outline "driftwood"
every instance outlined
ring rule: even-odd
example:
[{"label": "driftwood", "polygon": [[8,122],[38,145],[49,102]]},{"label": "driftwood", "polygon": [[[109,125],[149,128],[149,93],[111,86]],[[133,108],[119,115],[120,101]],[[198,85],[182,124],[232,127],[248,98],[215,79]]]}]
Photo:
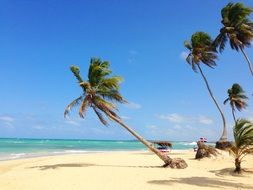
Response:
[{"label": "driftwood", "polygon": [[215,149],[216,148],[222,150],[226,150],[230,148],[231,148],[232,144],[231,142],[227,141],[219,141],[217,142],[216,143]]},{"label": "driftwood", "polygon": [[206,157],[211,157],[213,154],[213,156],[217,156],[217,154],[219,154],[217,150],[214,147],[210,146],[204,144],[204,142],[198,141],[197,143],[198,147],[195,157],[195,159],[200,159]]},{"label": "driftwood", "polygon": [[171,159],[173,158],[168,158],[169,160],[170,161],[162,166],[165,167],[169,167],[175,169],[173,168],[180,169],[184,169],[189,166],[187,164],[182,158],[175,158]]}]

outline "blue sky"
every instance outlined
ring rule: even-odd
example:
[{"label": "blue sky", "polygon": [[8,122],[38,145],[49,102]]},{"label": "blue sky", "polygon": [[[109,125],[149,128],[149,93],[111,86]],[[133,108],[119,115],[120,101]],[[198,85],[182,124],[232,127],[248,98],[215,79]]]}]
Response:
[{"label": "blue sky", "polygon": [[[220,9],[230,1],[196,0],[161,1],[145,0],[135,1],[111,0],[105,1],[99,0],[85,1],[51,0],[1,0],[0,15],[0,82],[0,137],[55,138],[114,139],[134,139],[126,131],[114,123],[109,127],[102,126],[92,112],[88,112],[85,119],[78,118],[77,112],[73,111],[68,119],[64,119],[63,112],[67,104],[82,92],[68,67],[73,64],[78,65],[85,79],[90,57],[99,57],[104,60],[110,61],[113,72],[124,77],[125,81],[122,85],[121,92],[130,104],[119,106],[120,114],[127,124],[146,138],[151,139],[183,140],[192,141],[204,136],[211,140],[218,140],[221,134],[222,124],[220,116],[209,96],[200,74],[194,73],[184,59],[187,52],[183,45],[184,40],[190,39],[191,35],[197,31],[206,31],[214,38],[217,34],[221,26],[220,21]],[[242,54],[232,51],[228,45],[223,54],[219,56],[215,70],[202,66],[215,96],[221,104],[227,96],[227,90],[235,82],[240,83],[250,98],[248,110],[236,114],[253,120],[252,92],[253,78],[250,74]],[[229,106],[223,107],[228,122],[230,137],[233,123]],[[246,5],[253,7],[253,0],[243,0]],[[246,49],[249,56],[253,61],[253,53],[252,49]]]}]

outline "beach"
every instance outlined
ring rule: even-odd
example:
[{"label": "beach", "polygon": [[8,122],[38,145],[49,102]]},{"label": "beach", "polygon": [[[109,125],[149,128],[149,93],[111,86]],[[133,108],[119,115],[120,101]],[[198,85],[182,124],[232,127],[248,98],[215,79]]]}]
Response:
[{"label": "beach", "polygon": [[154,189],[158,190],[179,189],[233,189],[253,189],[253,155],[248,156],[242,164],[242,166],[246,171],[239,175],[233,173],[234,166],[233,157],[229,156],[227,152],[222,152],[222,154],[215,158],[207,158],[200,160],[194,160],[195,153],[191,150],[176,150],[169,153],[172,158],[181,157],[187,162],[188,166],[186,169],[174,169],[160,167],[163,163],[157,156],[147,151],[128,151],[100,152],[84,154],[72,154],[10,160],[0,162],[0,190],[43,190],[47,189],[54,190],[79,190],[83,189],[94,190],[129,190],[142,189],[149,190]]}]

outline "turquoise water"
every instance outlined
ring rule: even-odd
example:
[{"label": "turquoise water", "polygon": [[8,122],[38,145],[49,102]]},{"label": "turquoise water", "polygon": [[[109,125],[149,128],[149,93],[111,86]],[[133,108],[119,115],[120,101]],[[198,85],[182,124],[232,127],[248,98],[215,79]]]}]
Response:
[{"label": "turquoise water", "polygon": [[[42,139],[0,139],[0,160],[13,159],[38,156],[63,154],[72,153],[84,153],[106,151],[124,151],[143,150],[147,150],[146,147],[137,141],[129,141],[107,140],[76,140]],[[195,142],[172,142],[173,146],[173,149],[178,150],[188,149],[192,149],[196,144]]]}]

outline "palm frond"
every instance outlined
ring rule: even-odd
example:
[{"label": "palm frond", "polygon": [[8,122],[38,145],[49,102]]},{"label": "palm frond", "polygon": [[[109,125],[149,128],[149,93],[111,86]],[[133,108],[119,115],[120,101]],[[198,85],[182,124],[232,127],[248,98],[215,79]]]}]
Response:
[{"label": "palm frond", "polygon": [[78,81],[79,83],[83,82],[82,77],[81,79],[79,67],[72,65],[70,68],[72,72]]},{"label": "palm frond", "polygon": [[215,60],[217,59],[217,52],[215,47],[211,38],[207,33],[203,32],[197,32],[192,35],[191,40],[190,42],[186,41],[185,42],[185,47],[189,49],[191,51],[190,52],[186,59],[187,63],[188,63],[191,65],[194,72],[197,72],[196,64],[200,64],[200,61],[209,67],[213,68],[216,64]]},{"label": "palm frond", "polygon": [[66,108],[64,112],[64,117],[66,117],[69,113],[72,108],[78,105],[82,102],[83,98],[83,96],[81,96],[77,98],[70,103]]},{"label": "palm frond", "polygon": [[246,99],[247,101],[248,97],[243,93],[245,93],[243,89],[238,83],[234,83],[230,89],[228,89],[228,98],[224,101],[230,101],[230,104],[233,110],[235,106],[239,112],[240,111],[245,108],[247,107]]},{"label": "palm frond", "polygon": [[97,90],[97,93],[103,97],[105,99],[111,101],[113,101],[121,103],[127,103],[126,99],[125,101],[124,99],[121,94],[120,94],[118,90],[110,90],[99,88],[101,89]]},{"label": "palm frond", "polygon": [[106,103],[105,104],[103,100],[97,97],[95,99],[94,97],[93,103],[97,108],[106,114],[110,119],[110,115],[111,115],[117,118],[120,118],[116,113],[113,108],[110,108]]},{"label": "palm frond", "polygon": [[106,78],[101,79],[99,84],[98,88],[100,87],[109,89],[110,91],[110,89],[119,90],[120,86],[119,87],[119,83],[123,81],[123,78],[119,76],[112,76],[114,77]]},{"label": "palm frond", "polygon": [[225,32],[224,34],[224,29],[222,29],[221,28],[220,33],[215,39],[213,42],[213,45],[216,49],[219,48],[219,52],[222,53],[225,48],[227,40],[227,37]]},{"label": "palm frond", "polygon": [[238,148],[242,148],[244,146],[248,146],[249,144],[253,144],[253,124],[250,122],[244,119],[240,119],[242,120],[238,120],[236,124],[233,129],[234,133],[234,137],[236,146]]},{"label": "palm frond", "polygon": [[100,103],[106,105],[108,108],[117,110],[117,106],[114,104],[110,102],[109,102],[97,95],[95,97],[96,100],[95,101]]},{"label": "palm frond", "polygon": [[192,50],[192,46],[189,41],[184,41],[184,45],[187,49],[191,51]]},{"label": "palm frond", "polygon": [[187,57],[186,58],[187,63],[191,65],[192,63],[192,53],[189,53]]},{"label": "palm frond", "polygon": [[230,99],[228,98],[224,100],[226,101],[223,102],[224,106]]},{"label": "palm frond", "polygon": [[[253,29],[252,25],[253,25],[252,21],[250,21],[249,17],[250,15],[253,11],[253,9],[245,6],[244,4],[240,3],[230,3],[221,10],[222,22],[224,26],[221,31],[220,34],[226,34],[229,39],[230,44],[231,48],[237,51],[239,51],[241,47],[242,48],[251,46],[251,42],[253,38]],[[221,44],[221,36],[218,36],[216,39],[220,41],[220,46]]]},{"label": "palm frond", "polygon": [[103,63],[100,59],[96,58],[92,58],[90,62],[90,65],[88,74],[88,78],[91,85],[92,86],[97,86],[100,81],[100,80],[104,78],[108,75],[112,73],[112,72],[109,68],[109,62],[105,61]]},{"label": "palm frond", "polygon": [[108,117],[109,119],[116,118],[120,119],[116,112],[117,108],[114,102],[126,103],[119,91],[120,87],[120,83],[123,79],[119,76],[114,76],[110,77],[109,75],[112,73],[109,62],[105,61],[101,61],[100,59],[96,58],[92,58],[90,62],[90,66],[88,72],[88,79],[89,80],[85,81],[81,78],[79,68],[75,66],[71,66],[71,70],[75,76],[78,80],[80,87],[82,87],[84,91],[83,95],[77,99],[72,102],[67,108],[64,113],[65,117],[68,114],[70,109],[75,105],[81,104],[79,111],[79,115],[83,118],[86,111],[88,107],[92,107],[99,119],[104,125],[108,125],[108,122],[104,118],[104,116]]},{"label": "palm frond", "polygon": [[104,118],[102,113],[94,106],[92,106],[93,109],[95,113],[98,117],[100,121],[103,125],[108,126],[109,124],[108,123]]},{"label": "palm frond", "polygon": [[84,118],[84,114],[87,109],[87,108],[89,105],[88,99],[89,99],[87,95],[84,100],[83,100],[79,110],[79,116],[82,118]]}]

